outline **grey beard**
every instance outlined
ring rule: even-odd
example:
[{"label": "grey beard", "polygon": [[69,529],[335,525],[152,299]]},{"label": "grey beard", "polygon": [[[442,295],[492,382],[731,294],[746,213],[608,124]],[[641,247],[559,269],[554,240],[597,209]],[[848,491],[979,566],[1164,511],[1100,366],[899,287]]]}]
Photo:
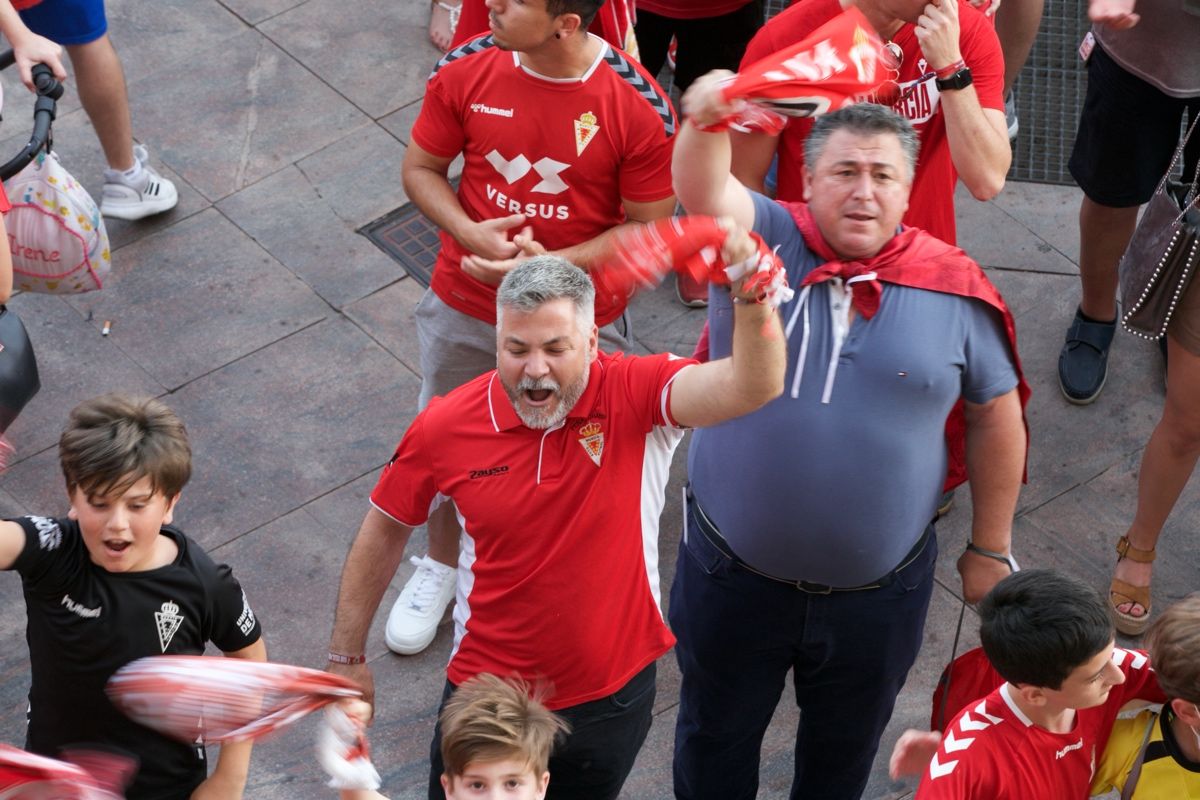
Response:
[{"label": "grey beard", "polygon": [[[590,369],[585,369],[580,379],[563,390],[555,380],[548,378],[533,380],[524,376],[515,388],[504,385],[505,390],[519,418],[526,427],[536,430],[545,430],[556,426],[563,421],[585,391],[590,377]],[[548,412],[525,409],[519,403],[520,396],[527,390],[549,390],[559,397],[559,402],[554,411]]]}]

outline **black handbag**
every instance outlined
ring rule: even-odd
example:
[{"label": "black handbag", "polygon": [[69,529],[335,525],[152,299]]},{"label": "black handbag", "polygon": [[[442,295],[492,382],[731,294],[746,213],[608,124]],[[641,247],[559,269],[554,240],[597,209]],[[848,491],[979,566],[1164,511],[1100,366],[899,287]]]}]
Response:
[{"label": "black handbag", "polygon": [[4,432],[41,387],[34,350],[25,328],[20,319],[14,312],[0,304],[0,433]]},{"label": "black handbag", "polygon": [[1190,185],[1170,179],[1196,126],[1197,116],[1180,142],[1168,169],[1149,202],[1119,263],[1118,269],[1122,299],[1125,307],[1121,323],[1128,332],[1147,339],[1158,340],[1165,334],[1178,303],[1187,291],[1200,260],[1200,209],[1197,186],[1200,181],[1200,164]]}]

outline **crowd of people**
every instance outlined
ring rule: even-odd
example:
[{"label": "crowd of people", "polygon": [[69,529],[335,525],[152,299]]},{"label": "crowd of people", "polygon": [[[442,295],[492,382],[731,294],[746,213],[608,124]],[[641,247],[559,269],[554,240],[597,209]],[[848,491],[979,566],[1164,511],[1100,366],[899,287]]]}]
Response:
[{"label": "crowd of people", "polygon": [[[429,758],[428,797],[617,798],[649,731],[657,689],[656,662],[673,648],[681,672],[670,792],[682,800],[755,798],[762,741],[790,673],[800,714],[791,797],[862,797],[887,722],[921,644],[939,547],[935,522],[964,481],[971,491],[971,535],[957,562],[964,602],[978,603],[990,692],[952,710],[945,731],[910,733],[893,756],[894,773],[921,775],[916,798],[1079,798],[1115,787],[1137,798],[1200,797],[1200,610],[1194,597],[1158,615],[1145,652],[1115,646],[1115,632],[1139,636],[1151,624],[1150,570],[1159,533],[1200,455],[1200,284],[1186,292],[1164,340],[1171,370],[1163,416],[1143,454],[1137,508],[1107,598],[1061,573],[1016,568],[1011,528],[1031,443],[1024,415],[1028,396],[1012,314],[979,265],[955,245],[954,185],[983,200],[1001,192],[1012,158],[1012,86],[1042,15],[1040,2],[1010,0],[1015,10],[963,0],[859,0],[857,7],[882,41],[888,81],[874,94],[815,118],[792,120],[779,137],[727,128],[740,106],[721,91],[733,70],[802,40],[844,9],[832,0],[800,0],[762,26],[759,0],[648,1],[645,17],[616,0],[465,0],[432,4],[429,38],[446,52],[432,72],[401,170],[406,194],[441,232],[431,285],[415,311],[423,379],[418,413],[381,473],[343,568],[327,661],[374,699],[366,636],[414,528],[427,526],[430,547],[387,616],[386,645],[401,655],[423,651],[452,603],[455,635]],[[250,764],[250,743],[227,743],[210,771],[203,747],[172,742],[124,718],[103,692],[108,676],[133,657],[202,652],[209,642],[234,659],[266,660],[261,627],[239,580],[170,522],[192,466],[184,424],[160,400],[109,394],[76,407],[59,442],[70,512],[0,521],[0,567],[21,574],[33,677],[27,749],[56,758],[83,742],[128,749],[141,763],[127,796],[136,800],[241,798]],[[1102,390],[1115,323],[1116,263],[1177,146],[1180,120],[1200,113],[1200,15],[1169,0],[1090,0],[1089,88],[1070,169],[1085,193],[1080,215],[1082,298],[1058,367],[1064,396],[1087,404]],[[65,76],[57,44],[65,45],[108,161],[101,212],[126,219],[170,209],[176,193],[132,144],[123,82],[98,0],[46,0],[19,15],[0,4],[0,27],[26,65],[41,59]],[[695,357],[632,355],[628,296],[599,290],[594,280],[623,238],[677,215],[719,219],[721,245],[710,254],[730,280],[679,287],[681,301],[708,305],[708,321]],[[691,429],[682,538],[665,618],[658,569],[659,520],[672,457]],[[674,38],[681,112],[654,78]],[[1130,721],[1117,718],[1127,701],[1162,705]],[[1154,134],[1133,137],[1111,120],[1129,117]],[[1199,136],[1184,156],[1185,176],[1196,171]],[[344,789],[345,800],[383,797],[372,790]],[[464,158],[457,188],[449,179],[451,162]]]}]

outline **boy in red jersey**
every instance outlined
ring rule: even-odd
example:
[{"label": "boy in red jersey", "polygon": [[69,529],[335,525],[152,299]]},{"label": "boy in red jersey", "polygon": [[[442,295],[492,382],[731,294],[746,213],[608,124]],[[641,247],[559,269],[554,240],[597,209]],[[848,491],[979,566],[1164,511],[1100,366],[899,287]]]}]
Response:
[{"label": "boy in red jersey", "polygon": [[1119,710],[1132,698],[1161,703],[1165,698],[1144,653],[1114,647],[1114,628],[1101,595],[1078,580],[1050,570],[1026,570],[1001,580],[980,604],[982,645],[990,661],[1006,682],[988,696],[963,710],[949,728],[923,775],[916,794],[917,800],[984,797],[994,800],[1060,800],[1084,797]]}]

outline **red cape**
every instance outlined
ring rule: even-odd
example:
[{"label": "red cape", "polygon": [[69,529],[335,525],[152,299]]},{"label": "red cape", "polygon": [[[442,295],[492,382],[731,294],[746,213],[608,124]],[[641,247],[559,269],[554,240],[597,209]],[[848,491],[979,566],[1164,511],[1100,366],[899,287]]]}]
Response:
[{"label": "red cape", "polygon": [[[879,306],[881,291],[877,281],[981,300],[1001,313],[1018,379],[1017,388],[1026,432],[1027,454],[1029,437],[1026,409],[1031,391],[1024,377],[1017,348],[1014,319],[998,290],[988,279],[980,266],[961,250],[918,228],[903,227],[873,258],[857,261],[843,261],[836,255],[823,238],[806,203],[779,202],[792,215],[810,250],[827,262],[808,273],[801,285],[816,283],[834,276],[849,277],[869,272],[876,273],[876,281],[855,283],[855,307],[869,318]],[[954,411],[947,420],[947,439],[952,451],[965,444],[965,418]],[[945,488],[949,489],[966,481],[965,469],[960,476],[952,469]],[[965,463],[965,448],[961,462],[952,452],[950,464]]]}]

